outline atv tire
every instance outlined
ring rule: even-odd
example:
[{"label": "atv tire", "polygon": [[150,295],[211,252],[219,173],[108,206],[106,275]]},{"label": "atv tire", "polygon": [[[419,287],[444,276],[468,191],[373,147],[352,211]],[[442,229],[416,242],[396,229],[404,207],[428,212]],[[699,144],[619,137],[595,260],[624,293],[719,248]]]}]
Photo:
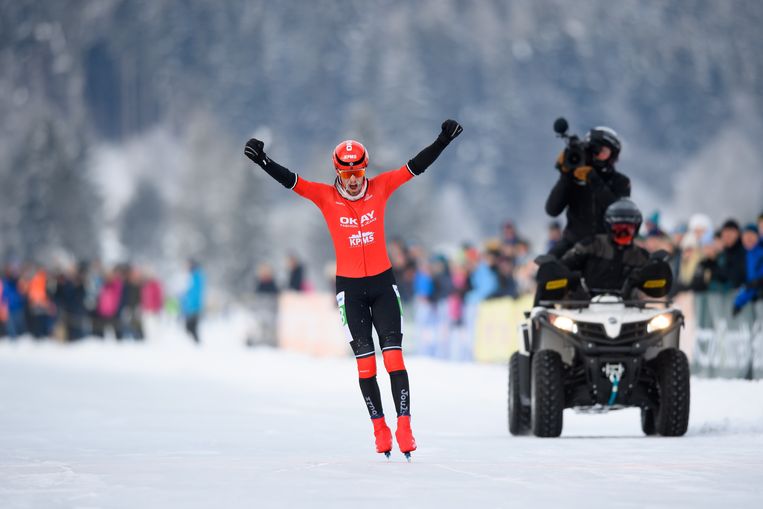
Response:
[{"label": "atv tire", "polygon": [[519,352],[514,352],[511,356],[509,362],[508,403],[508,428],[510,433],[515,436],[520,435],[526,435],[530,429],[530,407],[526,405],[522,405],[520,389]]},{"label": "atv tire", "polygon": [[670,348],[660,352],[656,359],[657,385],[659,393],[659,405],[655,413],[655,426],[656,432],[663,436],[681,436],[686,433],[688,426],[690,402],[690,371],[687,357],[681,350]]},{"label": "atv tire", "polygon": [[560,356],[557,352],[550,350],[541,350],[533,355],[531,374],[531,426],[533,434],[539,437],[558,437],[561,433],[563,424],[564,396],[564,379],[563,364]]}]

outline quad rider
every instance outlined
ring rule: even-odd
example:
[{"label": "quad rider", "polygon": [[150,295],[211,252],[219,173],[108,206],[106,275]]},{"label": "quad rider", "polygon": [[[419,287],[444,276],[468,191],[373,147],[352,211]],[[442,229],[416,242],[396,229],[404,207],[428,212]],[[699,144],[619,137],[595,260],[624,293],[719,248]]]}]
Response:
[{"label": "quad rider", "polygon": [[603,218],[608,232],[579,242],[561,258],[561,263],[571,270],[580,272],[590,293],[595,294],[610,291],[620,292],[628,278],[649,262],[650,256],[646,250],[633,243],[642,222],[641,212],[631,200],[623,198],[611,204],[606,210]]}]

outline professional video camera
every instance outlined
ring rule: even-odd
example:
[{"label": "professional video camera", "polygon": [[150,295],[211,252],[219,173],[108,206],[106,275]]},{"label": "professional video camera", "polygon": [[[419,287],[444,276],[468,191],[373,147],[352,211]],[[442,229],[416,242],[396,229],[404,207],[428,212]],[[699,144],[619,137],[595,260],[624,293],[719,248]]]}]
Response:
[{"label": "professional video camera", "polygon": [[582,166],[590,166],[591,150],[590,143],[580,139],[580,136],[574,134],[570,135],[567,134],[569,127],[567,120],[562,117],[555,119],[553,127],[558,136],[566,140],[567,146],[564,152],[563,163],[566,168],[571,171]]}]

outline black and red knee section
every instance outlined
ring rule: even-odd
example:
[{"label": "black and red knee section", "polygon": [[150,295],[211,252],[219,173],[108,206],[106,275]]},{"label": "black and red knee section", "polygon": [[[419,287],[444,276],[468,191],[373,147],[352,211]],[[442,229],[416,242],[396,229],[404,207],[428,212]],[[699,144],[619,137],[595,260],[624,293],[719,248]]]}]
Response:
[{"label": "black and red knee section", "polygon": [[356,358],[358,373],[360,379],[365,379],[374,378],[377,373],[376,358],[373,353],[365,357],[360,358]]},{"label": "black and red knee section", "polygon": [[384,366],[387,372],[391,374],[395,372],[402,371],[406,370],[403,358],[402,350],[395,349],[383,351]]},{"label": "black and red knee section", "polygon": [[393,333],[382,338],[380,342],[381,344],[385,367],[388,373],[392,374],[392,373],[406,370],[403,359],[402,346],[402,334],[398,333]]}]

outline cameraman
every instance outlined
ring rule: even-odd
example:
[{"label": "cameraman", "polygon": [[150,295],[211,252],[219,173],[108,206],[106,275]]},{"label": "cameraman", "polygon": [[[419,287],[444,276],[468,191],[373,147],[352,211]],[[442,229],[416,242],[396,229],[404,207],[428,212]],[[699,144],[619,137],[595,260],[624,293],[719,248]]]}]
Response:
[{"label": "cameraman", "polygon": [[[567,208],[567,222],[561,240],[548,252],[559,259],[576,243],[592,237],[597,234],[606,233],[603,217],[607,207],[620,198],[630,197],[630,179],[616,170],[614,165],[618,158],[621,148],[621,144],[615,131],[607,127],[597,127],[590,130],[581,142],[576,141],[570,144],[558,157],[556,167],[560,172],[559,180],[552,189],[545,205],[546,212],[553,217],[559,216]],[[585,159],[580,166],[570,167],[570,151],[582,149]]]}]

